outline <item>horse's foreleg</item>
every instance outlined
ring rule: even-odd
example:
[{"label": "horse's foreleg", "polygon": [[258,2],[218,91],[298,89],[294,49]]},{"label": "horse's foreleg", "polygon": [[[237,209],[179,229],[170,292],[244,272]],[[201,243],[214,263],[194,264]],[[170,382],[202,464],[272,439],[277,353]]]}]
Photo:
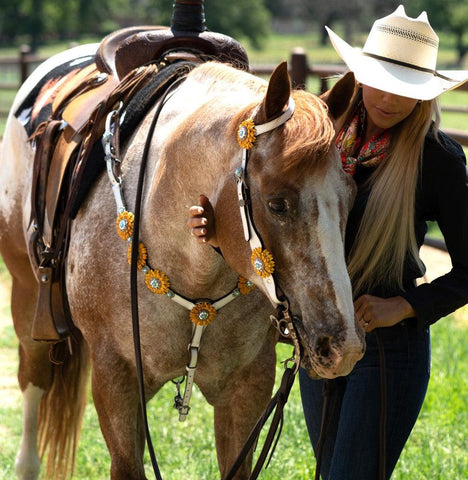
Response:
[{"label": "horse's foreleg", "polygon": [[135,376],[128,364],[122,359],[118,358],[117,354],[107,351],[98,353],[99,363],[95,360],[93,364],[92,383],[93,397],[103,435],[111,457],[111,480],[141,480],[146,479],[143,466],[144,436],[141,419],[138,388]]},{"label": "horse's foreleg", "polygon": [[[250,366],[234,375],[222,395],[222,402],[214,405],[214,413],[216,445],[221,478],[225,477],[234,463],[240,451],[244,445],[252,428],[268,403],[274,383],[275,369],[275,356],[274,349],[270,343]],[[248,478],[251,470],[252,454],[251,452],[239,469],[235,479],[244,480]]]}]

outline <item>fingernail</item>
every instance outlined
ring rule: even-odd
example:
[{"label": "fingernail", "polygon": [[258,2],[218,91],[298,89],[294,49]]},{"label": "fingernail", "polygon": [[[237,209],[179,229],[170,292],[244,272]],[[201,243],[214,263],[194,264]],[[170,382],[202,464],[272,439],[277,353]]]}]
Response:
[{"label": "fingernail", "polygon": [[205,235],[206,233],[206,229],[201,229],[200,231],[201,235]]},{"label": "fingernail", "polygon": [[206,218],[202,218],[201,221],[202,225],[206,225],[207,223],[207,219]]},{"label": "fingernail", "polygon": [[198,213],[203,213],[204,211],[205,210],[201,207],[198,207]]}]

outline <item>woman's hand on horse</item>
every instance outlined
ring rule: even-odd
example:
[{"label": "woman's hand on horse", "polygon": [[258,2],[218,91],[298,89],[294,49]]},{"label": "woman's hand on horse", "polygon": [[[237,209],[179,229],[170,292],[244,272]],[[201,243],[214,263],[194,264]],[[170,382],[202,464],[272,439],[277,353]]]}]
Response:
[{"label": "woman's hand on horse", "polygon": [[214,247],[218,247],[215,231],[215,220],[213,208],[208,198],[204,195],[200,195],[199,200],[199,205],[190,207],[189,212],[189,220],[187,221],[187,225],[190,230],[190,233],[197,238],[198,243],[203,244],[208,243]]},{"label": "woman's hand on horse", "polygon": [[388,298],[382,298],[366,294],[358,298],[354,303],[355,312],[357,320],[366,332],[370,332],[376,328],[389,327],[394,325],[407,318],[414,317],[416,314],[412,307],[403,297],[399,296]]}]

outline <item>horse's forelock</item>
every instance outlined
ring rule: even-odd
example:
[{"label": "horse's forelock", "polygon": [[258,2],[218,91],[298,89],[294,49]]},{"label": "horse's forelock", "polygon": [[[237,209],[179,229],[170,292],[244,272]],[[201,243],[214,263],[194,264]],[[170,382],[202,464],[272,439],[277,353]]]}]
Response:
[{"label": "horse's forelock", "polygon": [[[302,91],[294,91],[293,95],[296,106],[294,114],[284,125],[272,133],[280,136],[279,140],[284,149],[281,156],[281,164],[276,166],[277,171],[290,174],[295,171],[302,175],[305,169],[314,172],[323,168],[328,161],[328,155],[332,147],[335,134],[334,126],[328,114],[328,109],[325,103],[316,96]],[[257,100],[241,110],[233,118],[228,129],[235,135],[240,123],[250,117],[253,111],[260,106],[261,100]]]},{"label": "horse's forelock", "polygon": [[295,113],[285,125],[284,134],[284,159],[282,163],[284,172],[294,169],[301,171],[305,168],[314,170],[319,169],[328,161],[328,154],[333,144],[335,133],[334,127],[328,114],[328,110],[326,104],[317,97],[302,91],[294,91],[294,98],[296,105]]}]

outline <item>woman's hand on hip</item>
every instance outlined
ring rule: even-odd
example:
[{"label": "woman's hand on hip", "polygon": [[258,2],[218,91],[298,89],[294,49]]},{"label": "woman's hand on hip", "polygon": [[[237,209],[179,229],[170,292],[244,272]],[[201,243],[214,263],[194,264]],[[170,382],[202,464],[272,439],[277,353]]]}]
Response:
[{"label": "woman's hand on hip", "polygon": [[387,298],[383,298],[366,294],[359,297],[354,303],[356,317],[359,323],[367,333],[377,328],[388,327],[395,325],[406,318],[414,317],[415,313],[412,307],[403,297],[399,296]]}]

